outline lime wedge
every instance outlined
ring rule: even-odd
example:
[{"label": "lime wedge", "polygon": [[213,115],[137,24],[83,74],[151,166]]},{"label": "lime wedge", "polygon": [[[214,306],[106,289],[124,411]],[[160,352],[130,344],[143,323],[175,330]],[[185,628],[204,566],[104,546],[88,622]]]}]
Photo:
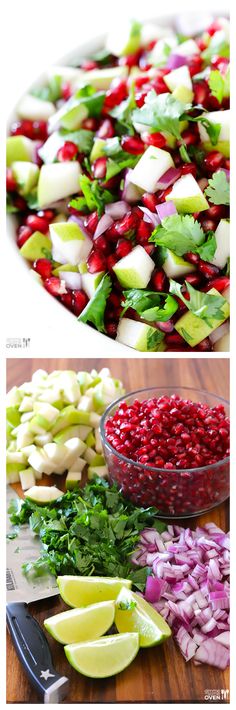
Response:
[{"label": "lime wedge", "polygon": [[48,632],[58,641],[63,644],[69,644],[79,642],[94,640],[106,633],[114,621],[115,609],[114,601],[107,601],[88,606],[85,608],[73,609],[58,614],[45,620],[44,624]]},{"label": "lime wedge", "polygon": [[69,662],[77,671],[86,676],[93,678],[103,678],[112,676],[122,671],[132,662],[139,650],[139,638],[138,633],[126,633],[124,634],[110,635],[91,642],[67,645],[64,649],[67,658]]},{"label": "lime wedge", "polygon": [[139,642],[141,647],[153,646],[161,643],[171,636],[171,629],[159,613],[147,602],[137,594],[125,588],[123,588],[119,594],[115,606],[115,623],[119,632],[139,632]]},{"label": "lime wedge", "polygon": [[79,607],[103,601],[115,600],[121,589],[123,587],[131,588],[131,581],[126,579],[105,577],[98,577],[68,576],[64,575],[57,578],[57,581],[61,597],[62,597],[66,604],[72,607]]}]

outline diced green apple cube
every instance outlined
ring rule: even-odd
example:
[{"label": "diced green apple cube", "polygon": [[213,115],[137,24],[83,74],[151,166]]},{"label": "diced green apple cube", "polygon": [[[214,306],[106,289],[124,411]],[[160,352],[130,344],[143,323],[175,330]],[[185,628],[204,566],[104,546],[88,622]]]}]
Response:
[{"label": "diced green apple cube", "polygon": [[13,162],[20,161],[32,161],[35,148],[35,143],[30,139],[24,136],[19,135],[15,136],[11,136],[7,138],[6,149],[6,153],[7,167],[11,166]]},{"label": "diced green apple cube", "polygon": [[200,139],[203,145],[204,150],[209,151],[216,150],[222,152],[224,156],[229,157],[230,153],[229,140],[230,142],[230,110],[222,110],[218,111],[202,114],[212,125],[220,124],[221,128],[218,138],[217,144],[213,146],[211,142],[208,134],[205,127],[199,122],[199,127]]},{"label": "diced green apple cube", "polygon": [[90,432],[92,428],[84,425],[73,425],[75,426],[71,426],[67,427],[63,430],[54,436],[54,441],[57,443],[64,443],[70,439],[76,437],[77,437],[83,441],[84,441]]},{"label": "diced green apple cube", "polygon": [[53,436],[67,427],[71,425],[77,424],[81,424],[90,425],[90,413],[86,412],[80,411],[73,406],[74,405],[69,405],[61,410],[59,415],[56,420],[52,432]]},{"label": "diced green apple cube", "polygon": [[208,203],[203,193],[194,177],[190,174],[186,174],[179,178],[174,184],[170,193],[166,197],[166,201],[173,201],[178,212],[181,213],[191,213],[204,211],[209,207]]},{"label": "diced green apple cube", "polygon": [[51,432],[48,431],[48,432],[40,434],[36,434],[34,440],[35,444],[40,447],[44,447],[46,443],[47,444],[51,442],[53,437],[52,436]]},{"label": "diced green apple cube", "polygon": [[50,118],[48,122],[48,128],[50,133],[59,128],[60,126],[70,131],[76,130],[80,128],[83,121],[87,118],[89,113],[87,108],[82,102],[81,104],[81,99],[77,99],[72,97],[55,113]]},{"label": "diced green apple cube", "polygon": [[58,131],[54,131],[47,139],[43,145],[39,148],[38,153],[43,163],[48,164],[53,163],[56,159],[58,151],[64,144],[66,137],[61,135]]},{"label": "diced green apple cube", "polygon": [[88,479],[90,480],[95,477],[97,476],[101,478],[107,478],[108,476],[108,469],[106,465],[102,466],[94,466],[91,464],[88,468]]},{"label": "diced green apple cube", "polygon": [[85,85],[93,86],[97,91],[102,90],[108,90],[112,81],[126,79],[128,75],[128,66],[116,66],[114,67],[108,67],[97,69],[91,70],[82,74],[74,84],[74,86],[79,87]]},{"label": "diced green apple cube", "polygon": [[74,194],[78,193],[80,191],[79,182],[81,171],[78,161],[66,161],[51,164],[43,165],[40,170],[38,186],[38,203],[41,208]]},{"label": "diced green apple cube", "polygon": [[163,77],[164,80],[167,86],[176,98],[183,101],[183,103],[191,103],[193,98],[193,90],[191,77],[188,66],[184,65],[172,71]]},{"label": "diced green apple cube", "polygon": [[138,23],[134,23],[131,21],[127,21],[120,24],[117,28],[116,22],[114,22],[114,26],[107,37],[106,42],[106,47],[107,51],[114,55],[118,57],[136,53],[140,46],[141,40],[141,28]]},{"label": "diced green apple cube", "polygon": [[229,221],[225,219],[221,219],[217,227],[215,232],[216,246],[216,250],[213,258],[212,259],[212,263],[216,266],[222,269],[226,266],[228,259],[230,255],[230,225]]},{"label": "diced green apple cube", "polygon": [[[200,342],[207,337],[229,317],[229,311],[230,311],[228,302],[225,299],[222,309],[224,316],[219,318],[209,318],[208,323],[203,319],[189,311],[180,318],[174,326],[177,331],[191,347],[195,347]],[[216,289],[212,288],[207,294],[220,295]]]},{"label": "diced green apple cube", "polygon": [[154,146],[149,146],[145,152],[141,157],[132,172],[132,182],[139,187],[150,193],[154,193],[157,188],[157,184],[160,178],[166,173],[169,168],[174,167],[174,163],[170,153]]},{"label": "diced green apple cube", "polygon": [[7,463],[11,463],[15,464],[15,463],[19,464],[23,464],[25,465],[27,461],[27,458],[24,452],[20,451],[12,451],[12,452],[8,450],[6,454],[6,459]]},{"label": "diced green apple cube", "polygon": [[65,468],[69,470],[77,458],[84,454],[84,453],[86,449],[86,444],[81,440],[77,437],[75,437],[68,440],[65,444],[65,446],[67,450],[66,456],[64,461],[65,467]]},{"label": "diced green apple cube", "polygon": [[47,69],[46,76],[49,83],[56,78],[60,77],[62,84],[67,83],[71,84],[73,86],[78,81],[80,77],[84,75],[84,71],[78,68],[67,66],[57,65],[53,65]]},{"label": "diced green apple cube", "polygon": [[162,267],[166,274],[167,278],[174,278],[181,277],[195,270],[196,267],[192,264],[186,261],[181,257],[176,255],[174,252],[169,249],[166,249],[166,257]]},{"label": "diced green apple cube", "polygon": [[142,246],[137,245],[129,254],[118,261],[113,268],[114,271],[119,281],[123,287],[132,288],[145,288],[149,282],[153,271],[155,267],[155,265],[153,261]]},{"label": "diced green apple cube", "polygon": [[160,66],[166,64],[167,58],[167,52],[168,48],[174,51],[177,45],[177,38],[172,32],[159,40],[155,45],[149,56],[149,60],[150,64],[156,66]]},{"label": "diced green apple cube", "polygon": [[160,343],[160,330],[141,322],[132,320],[128,318],[122,318],[119,323],[117,334],[117,341],[123,344],[131,347],[139,351],[144,352],[165,350],[165,347],[162,340]]},{"label": "diced green apple cube", "polygon": [[31,500],[39,505],[47,505],[63,495],[63,492],[53,486],[34,486],[25,492],[25,497]]},{"label": "diced green apple cube", "polygon": [[47,121],[55,112],[55,107],[53,103],[49,101],[43,100],[37,97],[30,94],[26,94],[20,101],[17,107],[17,113],[20,118],[33,121]]},{"label": "diced green apple cube", "polygon": [[73,265],[77,265],[81,261],[87,258],[92,248],[92,241],[81,229],[77,223],[68,221],[68,222],[55,223],[50,225],[50,233],[53,245],[53,247],[60,252],[66,263],[69,263]]},{"label": "diced green apple cube", "polygon": [[36,448],[36,450],[31,454],[30,455],[28,461],[31,467],[37,471],[42,474],[51,475],[54,471],[54,467],[51,461],[50,461],[43,448]]},{"label": "diced green apple cube", "polygon": [[102,271],[93,274],[88,272],[81,275],[81,278],[82,288],[90,300],[93,297],[96,290],[105,273],[106,272]]},{"label": "diced green apple cube", "polygon": [[26,161],[16,161],[12,163],[12,168],[13,176],[16,181],[18,188],[19,193],[24,196],[26,195],[34,188],[38,181],[39,175],[39,167],[34,163]]},{"label": "diced green apple cube", "polygon": [[19,476],[21,485],[23,491],[30,489],[31,487],[35,485],[35,476],[34,471],[32,467],[28,467],[28,468],[23,470],[19,472]]},{"label": "diced green apple cube", "polygon": [[188,57],[192,55],[200,54],[200,50],[195,40],[191,39],[188,39],[177,46],[176,50],[176,54],[181,56]]},{"label": "diced green apple cube", "polygon": [[90,160],[92,164],[94,162],[99,158],[105,155],[104,149],[107,142],[103,139],[99,138],[95,138],[94,141],[92,149],[90,155]]},{"label": "diced green apple cube", "polygon": [[6,465],[6,469],[7,483],[12,484],[19,482],[20,478],[19,477],[20,471],[24,469],[25,465],[26,464],[8,463]]},{"label": "diced green apple cube", "polygon": [[229,331],[223,335],[213,346],[213,350],[219,352],[229,352],[230,350],[230,336]]},{"label": "diced green apple cube", "polygon": [[30,261],[34,261],[41,258],[45,258],[45,254],[51,253],[51,242],[49,238],[40,232],[38,231],[32,234],[29,238],[23,245],[20,250],[21,255]]},{"label": "diced green apple cube", "polygon": [[69,471],[66,477],[65,483],[66,489],[67,490],[72,490],[77,487],[78,484],[82,477],[81,471],[80,473],[79,471],[77,472]]}]

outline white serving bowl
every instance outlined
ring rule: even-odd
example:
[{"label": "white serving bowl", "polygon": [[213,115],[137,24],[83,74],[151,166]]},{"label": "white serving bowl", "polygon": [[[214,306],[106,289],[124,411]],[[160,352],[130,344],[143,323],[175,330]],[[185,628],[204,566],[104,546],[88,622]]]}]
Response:
[{"label": "white serving bowl", "polygon": [[[60,329],[63,340],[66,336],[67,344],[72,338],[72,344],[67,349],[70,355],[80,354],[82,356],[112,357],[140,357],[141,353],[120,343],[97,331],[90,326],[77,321],[76,316],[64,307],[55,298],[51,297],[34,276],[30,266],[26,260],[19,255],[15,234],[17,219],[12,215],[7,215],[7,245],[9,261],[13,266],[15,275],[17,273],[18,283],[14,284],[18,291],[24,281],[27,286],[27,295],[25,308],[29,310],[29,327],[32,326],[34,316],[32,304],[39,303],[43,318],[40,318],[40,337],[44,340],[44,329],[43,320],[45,325],[45,334],[49,328],[56,332]],[[76,66],[79,59],[93,54],[103,47],[106,35],[102,35],[88,41],[59,59],[55,64],[59,66]],[[199,24],[200,14],[207,24],[215,16],[224,15],[224,11],[218,11],[209,16],[209,12],[204,13],[184,13],[185,25],[187,16],[192,24],[194,33],[194,21]],[[163,26],[170,25],[175,26],[176,21],[180,22],[181,15],[168,15],[153,19],[144,22],[155,22]],[[26,86],[24,94],[39,86],[46,80],[43,72],[30,86]],[[16,107],[21,97],[19,96],[8,120],[9,127],[16,118]],[[147,353],[143,352],[142,357],[164,356],[162,353]],[[27,335],[32,334],[28,331]]]}]

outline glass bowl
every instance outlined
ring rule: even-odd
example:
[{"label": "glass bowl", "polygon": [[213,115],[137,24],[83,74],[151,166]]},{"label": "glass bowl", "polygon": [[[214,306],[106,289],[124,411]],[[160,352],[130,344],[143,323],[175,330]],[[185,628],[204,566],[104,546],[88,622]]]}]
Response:
[{"label": "glass bowl", "polygon": [[132,392],[112,403],[105,412],[101,420],[101,434],[105,457],[111,482],[116,482],[124,495],[137,505],[145,507],[156,506],[159,512],[159,517],[168,518],[180,518],[196,516],[210,510],[224,501],[229,495],[229,456],[213,464],[198,468],[169,470],[138,463],[117,452],[107,440],[105,427],[108,419],[113,416],[119,405],[123,401],[131,405],[136,398],[142,401],[154,397],[177,394],[182,398],[198,402],[207,403],[211,408],[222,403],[225,408],[226,415],[229,416],[229,402],[221,397],[203,390],[186,387],[153,387]]}]

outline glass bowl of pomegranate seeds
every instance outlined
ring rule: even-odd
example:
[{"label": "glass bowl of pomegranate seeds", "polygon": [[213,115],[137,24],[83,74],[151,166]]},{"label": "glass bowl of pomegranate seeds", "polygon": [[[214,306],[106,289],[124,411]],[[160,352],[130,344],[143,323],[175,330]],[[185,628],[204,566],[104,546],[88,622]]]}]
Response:
[{"label": "glass bowl of pomegranate seeds", "polygon": [[[179,28],[180,16],[147,22],[124,21],[99,42],[90,43],[47,71],[43,81],[38,80],[19,101],[9,127],[7,142],[7,205],[9,213],[9,228],[21,256],[35,274],[35,279],[64,309],[65,328],[70,311],[76,319],[117,342],[117,349],[126,346],[142,352],[229,351],[229,184],[230,172],[229,149],[229,21],[225,16],[200,18],[193,13],[187,31]],[[77,331],[85,336],[77,322]]]},{"label": "glass bowl of pomegranate seeds", "polygon": [[101,431],[104,450],[111,480],[117,482],[124,495],[140,506],[156,506],[162,517],[180,518],[193,516],[207,511],[224,501],[229,494],[229,402],[208,392],[186,387],[175,387],[159,388],[154,387],[133,392],[109,406],[102,418]]}]

